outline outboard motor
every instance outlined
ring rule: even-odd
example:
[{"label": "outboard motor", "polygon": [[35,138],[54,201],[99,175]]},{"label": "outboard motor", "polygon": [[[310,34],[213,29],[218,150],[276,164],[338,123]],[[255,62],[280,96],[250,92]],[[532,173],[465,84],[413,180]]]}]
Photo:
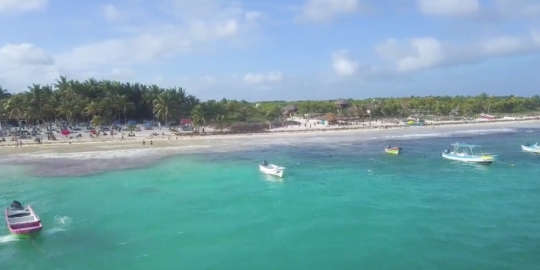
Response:
[{"label": "outboard motor", "polygon": [[390,145],[386,145],[386,148],[391,148],[391,146]]},{"label": "outboard motor", "polygon": [[262,164],[263,166],[267,166],[268,164],[266,160],[263,160]]},{"label": "outboard motor", "polygon": [[525,146],[530,146],[530,144],[529,143],[525,143]]},{"label": "outboard motor", "polygon": [[15,210],[23,210],[22,204],[19,201],[15,200],[11,203],[11,208]]},{"label": "outboard motor", "polygon": [[444,153],[448,154],[450,152],[447,148],[446,150],[445,148]]}]

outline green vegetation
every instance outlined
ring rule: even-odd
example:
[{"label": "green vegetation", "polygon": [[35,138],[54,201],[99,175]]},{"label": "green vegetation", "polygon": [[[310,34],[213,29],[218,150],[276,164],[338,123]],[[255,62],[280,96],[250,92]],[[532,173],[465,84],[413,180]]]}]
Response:
[{"label": "green vegetation", "polygon": [[132,119],[140,121],[157,119],[166,123],[178,123],[180,118],[192,118],[195,131],[206,125],[213,125],[220,130],[236,122],[263,122],[280,120],[286,113],[303,115],[309,113],[324,114],[331,113],[336,116],[363,118],[398,117],[406,117],[412,115],[457,116],[471,116],[482,112],[489,113],[521,113],[537,111],[540,107],[540,99],[538,95],[528,98],[512,96],[496,97],[483,94],[473,97],[460,96],[389,98],[379,98],[360,100],[316,101],[299,101],[295,102],[273,101],[252,103],[245,101],[240,101],[223,99],[219,101],[213,100],[202,102],[194,96],[189,94],[182,88],[162,88],[156,85],[145,85],[137,83],[125,83],[114,81],[89,79],[85,81],[69,80],[61,76],[54,85],[31,85],[26,92],[12,94],[0,87],[0,121],[18,121],[25,120],[30,123],[61,120],[71,123],[88,122],[95,126],[110,123],[115,120],[125,123]]}]

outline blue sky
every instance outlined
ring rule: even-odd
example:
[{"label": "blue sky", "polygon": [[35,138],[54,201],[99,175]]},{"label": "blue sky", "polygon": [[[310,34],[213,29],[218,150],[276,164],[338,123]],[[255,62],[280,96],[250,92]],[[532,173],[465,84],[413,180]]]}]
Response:
[{"label": "blue sky", "polygon": [[383,97],[389,96],[477,94],[484,92],[495,95],[512,94],[530,96],[540,92],[538,72],[540,65],[540,1],[534,0],[278,0],[271,1],[173,0],[106,0],[83,1],[37,0],[1,0],[0,8],[0,85],[12,92],[24,91],[31,83],[51,84],[61,75],[82,80],[91,77],[181,87],[203,99],[219,99],[223,97],[250,100],[285,100]]}]

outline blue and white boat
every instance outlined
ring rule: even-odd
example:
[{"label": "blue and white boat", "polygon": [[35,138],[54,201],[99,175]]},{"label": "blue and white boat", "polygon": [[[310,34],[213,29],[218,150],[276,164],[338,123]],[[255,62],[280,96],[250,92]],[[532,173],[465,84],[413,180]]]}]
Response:
[{"label": "blue and white boat", "polygon": [[446,159],[457,161],[470,163],[474,163],[488,165],[494,162],[496,155],[486,154],[482,153],[478,154],[474,154],[473,149],[477,148],[480,149],[482,145],[478,145],[463,143],[458,143],[460,142],[452,144],[455,150],[451,151],[447,149],[442,153],[442,157]]},{"label": "blue and white boat", "polygon": [[535,145],[530,145],[527,143],[523,145],[521,145],[522,150],[526,152],[532,152],[530,153],[540,154],[540,145],[538,145],[538,143],[533,144]]}]

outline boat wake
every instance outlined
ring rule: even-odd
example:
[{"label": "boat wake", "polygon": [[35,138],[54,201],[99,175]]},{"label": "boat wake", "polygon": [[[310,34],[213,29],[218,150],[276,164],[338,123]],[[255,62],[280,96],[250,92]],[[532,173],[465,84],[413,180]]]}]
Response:
[{"label": "boat wake", "polygon": [[282,183],[284,182],[283,178],[277,177],[270,175],[268,175],[264,174],[263,176],[265,181],[269,182]]},{"label": "boat wake", "polygon": [[55,234],[59,232],[65,231],[68,229],[62,228],[50,228],[52,229],[48,229],[44,231],[43,232],[44,235],[47,236]]},{"label": "boat wake", "polygon": [[12,235],[6,235],[4,236],[0,236],[0,244],[3,243],[7,243],[21,240]]}]

